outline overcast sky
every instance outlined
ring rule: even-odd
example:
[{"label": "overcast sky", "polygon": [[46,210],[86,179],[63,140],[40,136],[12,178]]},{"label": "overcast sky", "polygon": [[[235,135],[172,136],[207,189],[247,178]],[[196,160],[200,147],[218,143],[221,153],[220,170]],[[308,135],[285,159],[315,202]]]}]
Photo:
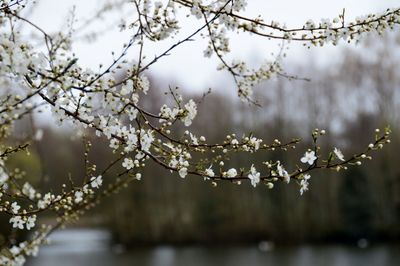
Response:
[{"label": "overcast sky", "polygon": [[[286,23],[289,27],[303,25],[309,18],[318,21],[322,18],[333,18],[342,12],[342,8],[346,8],[346,20],[349,21],[360,15],[381,11],[388,7],[398,7],[399,0],[339,0],[323,1],[319,0],[291,1],[282,0],[278,1],[258,0],[249,0],[246,14],[253,16],[261,14],[266,21],[274,20]],[[217,64],[215,59],[203,59],[202,54],[206,43],[198,37],[195,42],[185,43],[170,56],[162,60],[151,69],[152,74],[165,79],[175,80],[177,84],[192,89],[203,91],[207,88],[220,84],[222,80],[226,80],[229,87],[233,84],[225,74],[217,74],[215,69]],[[48,32],[56,31],[63,23],[73,5],[76,5],[76,18],[80,21],[93,12],[100,1],[92,0],[65,0],[61,1],[47,0],[37,0],[38,6],[30,18]],[[74,50],[79,58],[79,64],[96,69],[99,63],[108,63],[112,58],[110,52],[114,50],[117,54],[121,49],[121,45],[129,39],[129,32],[120,33],[115,22],[104,36],[91,43],[79,42],[74,45]],[[259,63],[264,58],[269,56],[271,52],[277,51],[277,44],[258,38],[249,38],[242,35],[238,37],[234,37],[232,41],[232,49],[237,57]],[[335,47],[315,48],[310,51],[297,45],[293,45],[288,53],[289,61],[302,61],[311,56],[323,62],[328,58],[337,58],[339,49]],[[150,57],[159,53],[174,42],[165,42],[150,46],[145,50]],[[185,25],[182,31],[187,33],[196,26],[189,20]],[[118,21],[124,14],[113,14],[112,21]],[[110,25],[111,20],[106,20],[106,25]],[[129,56],[133,58],[134,50]],[[97,24],[96,27],[104,27]]]}]

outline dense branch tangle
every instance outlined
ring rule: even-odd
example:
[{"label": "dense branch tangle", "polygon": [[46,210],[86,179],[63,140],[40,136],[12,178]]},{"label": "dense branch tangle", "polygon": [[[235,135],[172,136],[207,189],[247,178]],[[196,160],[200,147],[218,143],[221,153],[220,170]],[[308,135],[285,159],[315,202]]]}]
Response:
[{"label": "dense branch tangle", "polygon": [[[18,152],[25,152],[31,140],[8,147],[0,146],[0,212],[8,216],[12,227],[21,230],[36,228],[37,217],[44,214],[51,214],[58,219],[56,225],[39,227],[31,240],[20,243],[9,243],[3,247],[0,257],[0,263],[7,265],[22,265],[25,260],[23,256],[36,254],[38,246],[45,241],[47,235],[67,222],[76,219],[103,198],[117,191],[133,180],[141,179],[141,171],[150,160],[169,171],[178,173],[181,178],[191,175],[200,177],[214,186],[223,180],[239,184],[247,180],[255,187],[261,183],[272,189],[275,183],[281,181],[288,183],[292,180],[298,184],[301,194],[308,190],[311,172],[318,169],[344,170],[372,158],[371,153],[389,142],[390,129],[377,130],[374,139],[359,153],[345,157],[338,148],[322,151],[318,141],[326,130],[315,129],[311,135],[313,143],[307,150],[298,154],[300,161],[294,162],[291,170],[284,169],[288,163],[277,160],[266,160],[258,164],[250,162],[246,165],[230,165],[229,159],[239,153],[248,153],[250,159],[253,154],[262,153],[265,158],[276,149],[293,152],[300,139],[266,141],[251,134],[239,136],[231,132],[219,143],[209,143],[206,138],[189,131],[191,125],[197,114],[197,103],[192,99],[186,100],[173,88],[169,88],[170,103],[162,104],[157,112],[145,109],[141,103],[150,88],[150,83],[145,74],[155,64],[186,43],[201,35],[210,40],[204,54],[207,58],[215,54],[221,62],[220,70],[227,70],[234,77],[240,98],[252,102],[252,86],[275,75],[283,75],[279,55],[272,61],[268,61],[257,70],[248,69],[245,62],[237,60],[229,62],[226,56],[230,53],[228,31],[245,32],[283,41],[302,41],[308,46],[329,43],[337,44],[340,39],[347,41],[357,40],[367,32],[375,31],[381,33],[388,28],[392,28],[399,23],[399,9],[390,9],[381,14],[363,17],[352,23],[346,23],[344,13],[331,21],[326,20],[316,23],[309,21],[303,26],[293,29],[288,29],[275,22],[267,23],[260,18],[247,18],[241,14],[247,3],[241,0],[215,1],[193,1],[177,0],[166,3],[136,0],[125,3],[135,11],[135,16],[130,23],[121,25],[120,29],[132,31],[131,37],[110,65],[101,68],[98,72],[81,68],[71,49],[70,43],[74,40],[73,30],[68,34],[50,34],[21,15],[22,6],[11,4],[0,10],[0,26],[2,30],[0,41],[0,84],[2,93],[0,97],[0,138],[4,143],[11,133],[13,125],[23,117],[45,107],[50,111],[57,124],[68,125],[85,135],[94,134],[107,140],[111,149],[116,155],[116,159],[105,166],[97,167],[88,160],[91,142],[85,141],[85,175],[78,184],[70,180],[57,192],[39,192],[29,183],[24,181],[26,173],[8,167],[7,158]],[[178,35],[181,23],[177,18],[178,7],[183,7],[187,13],[201,20],[201,25],[159,54],[149,59],[143,51],[147,42],[158,42]],[[15,30],[15,24],[33,28],[43,39],[43,47],[33,47],[25,37]],[[139,51],[135,61],[127,60],[127,52],[133,48]],[[125,75],[120,79],[115,78],[123,69]],[[110,175],[111,170],[119,170],[117,176]]]},{"label": "dense branch tangle", "polygon": [[345,20],[345,11],[336,18],[330,19],[323,19],[319,22],[308,20],[303,26],[292,28],[288,28],[275,20],[268,23],[260,16],[255,18],[251,18],[241,15],[247,4],[246,1],[233,1],[231,5],[227,6],[220,10],[220,6],[223,1],[195,1],[177,0],[175,2],[191,9],[191,14],[200,19],[204,18],[206,21],[210,16],[218,14],[218,20],[208,25],[209,44],[207,48],[204,52],[205,56],[211,56],[214,52],[221,61],[220,70],[227,69],[232,75],[238,87],[238,94],[242,99],[251,101],[252,91],[252,87],[261,81],[270,79],[275,74],[286,76],[288,75],[282,73],[282,69],[280,64],[281,56],[280,53],[274,61],[266,61],[260,68],[255,70],[249,69],[244,61],[236,60],[229,62],[223,57],[230,53],[228,31],[249,33],[270,39],[281,40],[287,42],[294,41],[303,42],[305,46],[309,47],[314,46],[322,46],[330,43],[334,45],[338,44],[341,40],[349,42],[358,42],[365,33],[375,32],[381,34],[388,28],[392,29],[400,23],[400,8],[388,9],[380,14],[372,14],[358,17],[356,21],[347,23]]}]

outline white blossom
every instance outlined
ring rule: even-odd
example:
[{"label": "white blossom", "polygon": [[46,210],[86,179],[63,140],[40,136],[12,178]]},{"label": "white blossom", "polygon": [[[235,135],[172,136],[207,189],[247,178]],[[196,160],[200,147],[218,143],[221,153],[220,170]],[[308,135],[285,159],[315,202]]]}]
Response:
[{"label": "white blossom", "polygon": [[335,147],[334,149],[334,153],[339,160],[344,161],[345,161],[343,153],[339,149]]},{"label": "white blossom", "polygon": [[81,191],[75,191],[74,196],[74,201],[75,203],[79,203],[83,201],[83,197],[84,193]]},{"label": "white blossom", "polygon": [[302,196],[304,192],[308,190],[309,183],[308,180],[312,177],[308,174],[305,174],[300,182],[300,193]]},{"label": "white blossom", "polygon": [[260,173],[256,171],[256,168],[252,165],[250,169],[250,173],[249,173],[248,177],[251,181],[252,186],[255,187],[256,187],[256,186],[260,181]]},{"label": "white blossom", "polygon": [[36,218],[36,217],[34,214],[33,216],[29,216],[26,221],[26,224],[25,225],[27,230],[29,230],[35,226]]},{"label": "white blossom", "polygon": [[138,112],[138,110],[136,108],[132,107],[128,107],[126,110],[126,112],[128,115],[130,121],[132,121],[136,119]]},{"label": "white blossom", "polygon": [[190,135],[191,140],[194,145],[198,145],[199,144],[198,141],[197,137],[191,133],[189,133]]},{"label": "white blossom", "polygon": [[125,95],[129,94],[133,92],[133,82],[132,80],[128,80],[124,85],[123,83],[120,93],[121,95]]},{"label": "white blossom", "polygon": [[122,164],[122,165],[125,169],[129,170],[133,168],[134,168],[134,163],[132,159],[130,158],[124,158],[124,160]]},{"label": "white blossom", "polygon": [[142,176],[141,173],[136,173],[135,177],[137,181],[138,180],[141,180]]},{"label": "white blossom", "polygon": [[94,176],[90,179],[91,181],[90,183],[92,188],[100,188],[101,184],[102,186],[103,179],[102,181],[102,176],[100,175],[96,177]]},{"label": "white blossom", "polygon": [[232,139],[231,142],[232,145],[238,145],[239,143],[240,142],[236,139]]},{"label": "white blossom", "polygon": [[154,140],[153,134],[152,131],[148,130],[147,132],[143,130],[141,130],[140,135],[140,140],[141,148],[143,151],[150,152],[150,148],[152,143]]},{"label": "white blossom", "polygon": [[13,202],[11,205],[11,209],[12,207],[11,211],[15,214],[17,214],[19,209],[21,208],[18,204],[17,202]]},{"label": "white blossom", "polygon": [[13,228],[25,229],[24,228],[25,221],[22,218],[21,216],[14,216],[10,218],[9,222],[12,223]]},{"label": "white blossom", "polygon": [[211,177],[211,178],[215,176],[215,174],[213,170],[212,171],[212,166],[208,167],[210,168],[205,169],[205,170],[204,172],[207,177]]},{"label": "white blossom", "polygon": [[317,158],[314,151],[307,151],[301,159],[301,162],[304,163],[309,163],[307,164],[312,165]]},{"label": "white blossom", "polygon": [[280,163],[281,162],[278,162],[277,169],[279,176],[283,177],[285,183],[289,183],[290,181],[290,175],[288,173]]},{"label": "white blossom", "polygon": [[226,176],[230,178],[236,177],[237,175],[237,170],[234,168],[229,169],[226,173]]},{"label": "white blossom", "polygon": [[251,137],[249,141],[249,144],[254,148],[254,152],[255,151],[259,150],[260,146],[261,142],[262,144],[262,139],[258,139],[254,137]]},{"label": "white blossom", "polygon": [[182,168],[178,170],[180,171],[178,171],[181,178],[185,178],[188,173],[188,169],[185,167]]}]

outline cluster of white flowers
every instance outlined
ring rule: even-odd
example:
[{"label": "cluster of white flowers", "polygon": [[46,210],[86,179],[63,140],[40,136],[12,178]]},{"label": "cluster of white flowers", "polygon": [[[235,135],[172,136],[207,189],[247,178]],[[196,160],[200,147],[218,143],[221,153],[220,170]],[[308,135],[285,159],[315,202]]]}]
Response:
[{"label": "cluster of white flowers", "polygon": [[22,188],[22,193],[27,196],[30,200],[34,200],[37,196],[41,196],[37,194],[35,189],[34,189],[30,183],[26,182],[25,182]]},{"label": "cluster of white flowers", "polygon": [[197,113],[197,106],[195,102],[191,99],[185,104],[184,108],[180,108],[176,107],[172,108],[172,109],[165,104],[161,107],[159,115],[160,117],[160,121],[161,123],[165,121],[173,121],[177,118],[178,118],[183,122],[185,126],[189,126],[191,125],[194,118],[196,117]]},{"label": "cluster of white flowers", "polygon": [[185,112],[183,117],[181,119],[186,127],[191,125],[194,118],[196,117],[197,113],[197,107],[196,103],[192,100],[189,100],[189,102],[185,104],[184,108]]},{"label": "cluster of white flowers", "polygon": [[38,208],[40,209],[44,209],[50,205],[53,200],[55,200],[55,195],[50,193],[46,193],[43,198],[44,199],[39,200],[37,204]]},{"label": "cluster of white flowers", "polygon": [[162,122],[164,120],[174,120],[180,112],[180,109],[178,108],[174,108],[172,109],[168,107],[168,106],[164,104],[161,108],[159,114],[162,119],[160,121]]},{"label": "cluster of white flowers", "polygon": [[139,21],[129,26],[132,27],[140,24],[143,28],[149,38],[153,41],[157,41],[165,39],[176,33],[179,28],[177,19],[176,18],[176,9],[174,1],[170,1],[165,5],[160,1],[143,0],[145,1],[135,1],[136,7],[140,7],[137,11],[139,17]]},{"label": "cluster of white flowers", "polygon": [[164,143],[164,146],[168,147],[170,149],[171,157],[168,163],[168,167],[171,169],[177,169],[180,176],[180,177],[185,178],[188,173],[189,161],[187,160],[191,159],[191,155],[189,152],[185,151],[180,147],[175,147],[170,143]]},{"label": "cluster of white flowers", "polygon": [[13,257],[12,259],[6,256],[0,255],[0,261],[1,265],[21,266],[25,264],[26,260],[24,256],[21,254],[20,254],[25,242],[23,242],[18,245],[20,246],[12,246],[9,250]]},{"label": "cluster of white flowers", "polygon": [[9,223],[11,223],[13,228],[17,228],[22,229],[27,228],[25,229],[29,230],[35,226],[36,216],[37,215],[26,215],[26,211],[20,211],[21,207],[17,202],[12,202],[10,212],[14,215],[10,218]]},{"label": "cluster of white flowers", "polygon": [[35,226],[36,219],[36,215],[34,215],[26,217],[22,217],[18,215],[19,216],[14,216],[11,218],[10,218],[9,222],[12,223],[13,228],[14,228],[24,229],[24,225],[26,229],[29,230]]},{"label": "cluster of white flowers", "polygon": [[25,264],[26,260],[25,256],[37,256],[39,251],[39,247],[42,243],[46,241],[46,237],[49,232],[49,228],[44,228],[43,232],[39,233],[35,233],[35,238],[30,241],[23,241],[16,245],[13,245],[8,249],[11,256],[3,255],[5,254],[0,254],[0,265],[13,266],[21,266]]}]

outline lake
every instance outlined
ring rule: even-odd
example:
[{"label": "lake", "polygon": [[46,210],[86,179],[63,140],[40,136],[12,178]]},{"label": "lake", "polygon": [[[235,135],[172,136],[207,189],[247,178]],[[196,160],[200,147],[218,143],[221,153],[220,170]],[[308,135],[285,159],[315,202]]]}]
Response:
[{"label": "lake", "polygon": [[176,247],[167,245],[126,250],[121,246],[110,247],[110,235],[106,230],[70,229],[56,232],[51,237],[52,244],[41,248],[38,257],[29,259],[27,265],[32,266],[69,266],[73,265],[86,266],[109,266],[113,265],[128,266],[134,265],[143,266],[222,266],[226,265],[233,266],[249,265],[254,266],[268,265],[291,266],[308,266],[312,265],[335,266],[400,266],[400,245],[370,245],[364,240],[360,241],[358,246],[326,245],[319,246],[307,245],[291,247],[274,247],[273,243],[263,242],[257,245],[211,246],[198,246]]}]

